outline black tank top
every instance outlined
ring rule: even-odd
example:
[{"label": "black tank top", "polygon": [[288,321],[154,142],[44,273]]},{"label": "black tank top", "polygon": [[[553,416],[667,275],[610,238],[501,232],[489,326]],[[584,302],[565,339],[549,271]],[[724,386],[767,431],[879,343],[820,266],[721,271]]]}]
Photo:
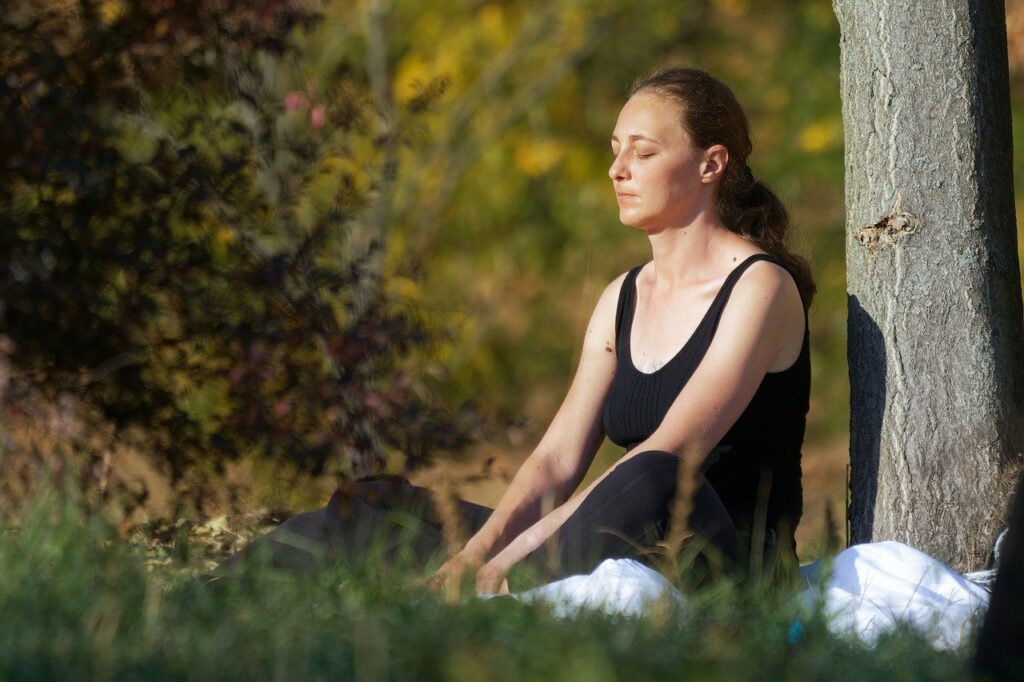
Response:
[{"label": "black tank top", "polygon": [[[704,462],[703,470],[740,530],[751,529],[758,506],[763,507],[767,526],[781,530],[791,538],[802,512],[801,449],[809,404],[810,378],[809,332],[805,312],[805,334],[799,356],[792,366],[782,371],[766,374],[748,406]],[[617,367],[603,414],[604,431],[612,441],[629,450],[652,434],[660,424],[669,408],[702,360],[715,334],[721,314],[735,284],[746,269],[759,259],[782,265],[777,259],[767,254],[753,254],[731,272],[689,340],[669,362],[653,373],[639,372],[631,360],[630,337],[636,298],[635,280],[642,265],[634,268],[625,277],[620,292],[616,317],[616,343]]]}]

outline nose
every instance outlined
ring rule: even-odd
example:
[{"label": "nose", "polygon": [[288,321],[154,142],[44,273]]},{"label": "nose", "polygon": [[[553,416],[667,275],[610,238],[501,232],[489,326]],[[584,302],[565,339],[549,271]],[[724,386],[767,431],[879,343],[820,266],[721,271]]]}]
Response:
[{"label": "nose", "polygon": [[614,181],[626,179],[629,177],[628,167],[627,166],[622,159],[622,154],[620,154],[615,156],[608,172],[609,177]]}]

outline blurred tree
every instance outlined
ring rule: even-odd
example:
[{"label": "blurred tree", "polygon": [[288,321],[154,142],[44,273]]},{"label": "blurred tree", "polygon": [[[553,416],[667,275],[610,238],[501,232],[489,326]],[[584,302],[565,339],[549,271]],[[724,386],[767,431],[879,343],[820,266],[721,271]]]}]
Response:
[{"label": "blurred tree", "polygon": [[443,81],[431,80],[398,107],[387,106],[388,127],[374,124],[382,114],[363,75],[341,59],[320,79],[305,79],[306,50],[295,48],[316,36],[320,16],[291,0],[168,0],[154,1],[8,2],[0,19],[0,104],[4,113],[0,130],[0,331],[13,341],[12,361],[52,395],[71,390],[120,425],[141,424],[178,474],[189,465],[247,453],[287,458],[316,473],[331,461],[354,475],[382,469],[386,447],[400,448],[415,467],[439,449],[463,446],[475,425],[472,410],[450,411],[407,366],[411,350],[426,347],[440,334],[371,267],[382,246],[380,238],[365,238],[359,224],[389,170],[387,159],[442,91]]},{"label": "blurred tree", "polygon": [[[421,153],[404,152],[391,196],[392,238],[388,243],[391,267],[417,274],[425,300],[457,323],[459,345],[442,356],[453,386],[480,397],[513,422],[529,413],[523,397],[549,399],[562,389],[580,338],[579,318],[592,301],[578,299],[598,284],[582,280],[608,276],[588,267],[584,258],[599,227],[590,218],[600,201],[595,185],[604,186],[604,138],[594,139],[595,127],[606,138],[601,119],[609,92],[622,91],[626,78],[616,81],[588,64],[598,51],[612,49],[611,35],[627,21],[623,6],[598,0],[560,0],[541,7],[525,2],[489,3],[447,10],[410,3],[396,3],[388,25],[410,29],[394,31],[392,88],[398,102],[412,95],[416,81],[444,74],[452,79],[444,118],[433,119],[430,139]],[[595,102],[588,103],[579,88],[594,92]]]},{"label": "blurred tree", "polygon": [[842,30],[843,102],[847,149],[847,257],[849,288],[849,358],[851,385],[852,542],[900,539],[964,571],[982,565],[1003,522],[1012,484],[1021,465],[1024,395],[1022,309],[1013,204],[1010,109],[1003,2],[962,0],[908,14],[902,3],[834,0]]},{"label": "blurred tree", "polygon": [[[619,224],[607,173],[610,133],[630,80],[659,65],[685,63],[709,68],[731,84],[746,107],[754,128],[756,173],[768,179],[793,210],[797,248],[810,253],[821,292],[811,317],[815,372],[810,434],[832,438],[847,427],[845,371],[845,276],[842,260],[842,135],[838,93],[838,31],[830,8],[816,1],[755,3],[702,0],[640,0],[629,5],[605,0],[558,0],[542,6],[523,1],[439,3],[394,0],[351,7],[337,26],[366,26],[367,54],[351,59],[387,82],[396,104],[417,93],[416,84],[444,75],[452,79],[424,144],[396,152],[396,176],[380,198],[388,229],[386,273],[403,273],[409,290],[457,327],[456,342],[435,356],[447,375],[446,390],[456,397],[475,396],[507,418],[549,416],[564,393],[592,305],[608,280],[650,255],[647,240]],[[372,26],[386,41],[370,40]]]}]

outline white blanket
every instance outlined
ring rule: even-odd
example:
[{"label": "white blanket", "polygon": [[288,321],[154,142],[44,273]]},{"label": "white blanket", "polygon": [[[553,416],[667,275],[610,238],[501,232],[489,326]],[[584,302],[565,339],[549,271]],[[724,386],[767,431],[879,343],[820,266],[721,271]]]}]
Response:
[{"label": "white blanket", "polygon": [[[936,560],[904,544],[891,541],[853,546],[834,557],[831,572],[821,562],[800,568],[809,585],[796,598],[809,608],[820,600],[832,631],[838,635],[852,635],[869,645],[881,634],[903,623],[915,628],[928,637],[936,648],[953,649],[966,642],[973,624],[978,623],[988,603],[988,592]],[[510,596],[525,601],[546,601],[561,618],[571,616],[583,609],[597,609],[609,614],[639,616],[647,614],[661,598],[681,607],[678,611],[685,614],[686,598],[658,572],[636,561],[627,559],[604,560],[591,574],[570,577]]]}]

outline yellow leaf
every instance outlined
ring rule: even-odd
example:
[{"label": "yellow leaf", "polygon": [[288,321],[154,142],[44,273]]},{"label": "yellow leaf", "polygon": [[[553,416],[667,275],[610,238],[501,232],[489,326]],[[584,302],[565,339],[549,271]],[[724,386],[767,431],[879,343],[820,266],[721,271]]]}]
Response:
[{"label": "yellow leaf", "polygon": [[430,68],[426,60],[414,55],[410,55],[401,60],[397,66],[393,83],[393,96],[396,101],[404,104],[413,99],[430,79]]},{"label": "yellow leaf", "polygon": [[214,234],[214,242],[219,246],[225,246],[234,243],[236,239],[236,235],[234,231],[228,227],[222,225]]},{"label": "yellow leaf", "polygon": [[504,46],[508,40],[508,28],[504,8],[496,3],[489,3],[482,6],[478,12],[480,32],[487,42],[497,46]]},{"label": "yellow leaf", "polygon": [[420,286],[418,282],[407,277],[399,276],[391,276],[387,282],[387,287],[388,293],[392,296],[409,300],[416,300],[420,298],[421,292]]},{"label": "yellow leaf", "polygon": [[805,127],[800,132],[798,138],[798,144],[803,151],[810,152],[820,152],[833,147],[837,144],[840,138],[841,128],[835,121],[818,121]]},{"label": "yellow leaf", "polygon": [[562,21],[562,38],[563,46],[567,49],[575,49],[582,45],[585,41],[590,23],[587,15],[580,7],[569,5],[565,10],[561,17]]},{"label": "yellow leaf", "polygon": [[106,0],[101,3],[99,10],[101,19],[104,24],[110,24],[114,22],[124,14],[125,8],[123,4],[117,0]]},{"label": "yellow leaf", "polygon": [[546,173],[560,161],[564,153],[564,146],[557,140],[529,140],[516,145],[514,158],[516,167],[525,174],[535,177]]}]

